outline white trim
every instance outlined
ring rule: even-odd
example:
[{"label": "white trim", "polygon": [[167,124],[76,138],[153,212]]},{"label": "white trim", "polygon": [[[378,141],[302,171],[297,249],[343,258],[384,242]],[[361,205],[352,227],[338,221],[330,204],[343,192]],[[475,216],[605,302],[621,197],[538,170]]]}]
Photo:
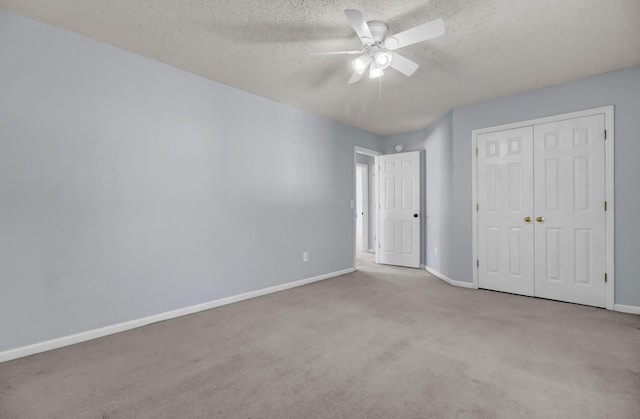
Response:
[{"label": "white trim", "polygon": [[137,328],[154,323],[179,317],[265,295],[281,291],[350,273],[355,272],[355,267],[349,268],[313,277],[244,293],[166,312],[142,318],[111,325],[54,339],[0,352],[0,363],[11,360],[83,342],[113,334]]},{"label": "white trim", "polygon": [[477,192],[478,187],[477,174],[477,139],[478,133],[476,130],[472,130],[472,146],[471,150],[472,170],[472,262],[472,288],[477,289],[479,288],[478,275],[478,265],[477,267],[478,253],[477,233],[478,229],[477,224],[478,223],[477,218],[478,215],[477,210],[478,199]]},{"label": "white trim", "polygon": [[[369,164],[356,163],[356,172],[358,167],[360,167],[362,172],[361,182],[362,194],[362,212],[365,214],[360,214],[362,219],[360,222],[362,223],[362,250],[364,251],[368,249],[369,243],[369,223],[370,225],[369,216],[370,211],[369,204]],[[356,220],[358,220],[357,207],[357,195],[356,198]],[[358,189],[356,184],[356,196]],[[356,232],[357,230],[357,224],[356,226]],[[356,179],[357,181],[357,174]]]},{"label": "white trim", "polygon": [[615,210],[614,187],[614,106],[613,105],[603,108],[605,119],[605,128],[607,131],[607,138],[605,142],[605,181],[607,208],[605,215],[605,245],[606,249],[605,258],[605,272],[607,273],[608,281],[606,285],[606,308],[609,310],[615,310],[615,289],[614,284],[615,278],[614,265],[614,232],[615,228],[614,219]]},{"label": "white trim", "polygon": [[529,126],[561,121],[563,120],[572,119],[601,114],[607,115],[608,111],[612,113],[611,116],[613,116],[613,105],[601,107],[550,116],[500,125],[473,130],[471,135],[477,135],[481,134],[507,130]]},{"label": "white trim", "polygon": [[614,261],[614,152],[614,105],[568,113],[480,129],[472,130],[472,209],[472,256],[473,288],[478,288],[478,274],[476,262],[478,258],[477,227],[477,213],[476,209],[477,199],[477,161],[476,157],[477,137],[481,134],[571,119],[600,114],[604,114],[607,137],[605,144],[605,157],[606,199],[608,207],[605,216],[606,244],[605,267],[607,274],[608,281],[606,285],[606,308],[611,311],[616,309],[614,292],[615,288]]},{"label": "white trim", "polygon": [[373,157],[378,157],[376,156],[382,155],[382,153],[377,151],[357,146],[354,147],[354,152],[358,154],[361,154]]},{"label": "white trim", "polygon": [[373,200],[374,210],[370,213],[374,216],[373,223],[374,230],[373,232],[374,236],[373,240],[374,250],[373,248],[374,256],[374,262],[379,264],[379,258],[380,256],[378,251],[380,247],[378,239],[380,229],[378,225],[379,221],[379,176],[380,172],[379,163],[379,156],[374,156],[374,167],[373,173],[374,179]]},{"label": "white trim", "polygon": [[614,304],[614,310],[620,312],[633,314],[640,315],[640,307],[638,306],[634,306],[618,304]]},{"label": "white trim", "polygon": [[442,280],[450,285],[465,288],[474,288],[473,284],[469,282],[454,280],[435,270],[427,266],[424,266],[424,269],[431,274]]}]

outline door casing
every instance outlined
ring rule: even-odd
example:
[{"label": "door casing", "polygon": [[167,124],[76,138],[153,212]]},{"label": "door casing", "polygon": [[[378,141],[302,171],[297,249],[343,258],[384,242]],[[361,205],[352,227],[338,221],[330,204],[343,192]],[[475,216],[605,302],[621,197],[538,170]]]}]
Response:
[{"label": "door casing", "polygon": [[[362,251],[367,252],[370,250],[369,243],[369,216],[370,212],[369,203],[369,166],[366,164],[356,163],[356,171],[359,166],[362,174],[361,183],[360,187],[362,203],[362,214],[357,214],[358,185],[356,185],[356,221],[362,225]],[[357,230],[357,223],[356,225],[356,232]],[[357,182],[357,175],[356,180]]]},{"label": "door casing", "polygon": [[605,253],[605,270],[607,277],[607,281],[605,285],[606,293],[606,309],[614,310],[615,299],[614,290],[615,279],[614,262],[614,216],[615,212],[614,201],[614,105],[602,107],[529,120],[508,124],[472,130],[472,146],[471,150],[472,170],[472,256],[473,288],[478,288],[478,270],[477,266],[479,253],[478,244],[478,220],[477,205],[478,201],[477,150],[477,139],[478,135],[495,131],[499,131],[571,119],[600,114],[604,114],[606,135],[605,144],[605,199],[607,203],[607,210],[605,214]]}]

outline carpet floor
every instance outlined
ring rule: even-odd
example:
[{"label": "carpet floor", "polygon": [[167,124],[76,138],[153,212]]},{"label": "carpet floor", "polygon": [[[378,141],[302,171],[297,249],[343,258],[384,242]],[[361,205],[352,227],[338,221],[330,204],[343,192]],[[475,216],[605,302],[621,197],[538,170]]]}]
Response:
[{"label": "carpet floor", "polygon": [[640,418],[640,317],[589,307],[487,291],[455,288],[420,270],[373,265],[370,255],[361,255],[358,272],[13,361],[0,364],[0,418],[454,418]]}]

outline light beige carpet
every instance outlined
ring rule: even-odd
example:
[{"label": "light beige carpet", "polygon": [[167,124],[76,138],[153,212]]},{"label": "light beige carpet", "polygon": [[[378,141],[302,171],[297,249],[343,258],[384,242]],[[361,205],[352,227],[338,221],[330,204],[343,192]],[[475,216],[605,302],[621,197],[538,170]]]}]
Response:
[{"label": "light beige carpet", "polygon": [[450,286],[423,271],[370,264],[371,255],[361,255],[359,272],[26,358],[0,364],[0,418],[494,418],[640,418],[640,317],[594,308],[493,292],[463,289]]}]

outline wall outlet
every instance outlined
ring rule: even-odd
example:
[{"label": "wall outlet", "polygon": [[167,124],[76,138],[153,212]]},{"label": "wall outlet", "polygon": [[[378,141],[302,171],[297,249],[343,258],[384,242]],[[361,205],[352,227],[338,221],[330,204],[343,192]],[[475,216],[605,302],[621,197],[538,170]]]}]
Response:
[{"label": "wall outlet", "polygon": [[350,202],[350,207],[353,208],[355,207],[355,202],[356,201],[352,200]]},{"label": "wall outlet", "polygon": [[438,249],[436,246],[434,249],[434,255],[437,256],[438,254]]},{"label": "wall outlet", "polygon": [[306,252],[303,252],[303,262],[308,262],[309,258],[309,256],[308,252],[304,251]]}]

